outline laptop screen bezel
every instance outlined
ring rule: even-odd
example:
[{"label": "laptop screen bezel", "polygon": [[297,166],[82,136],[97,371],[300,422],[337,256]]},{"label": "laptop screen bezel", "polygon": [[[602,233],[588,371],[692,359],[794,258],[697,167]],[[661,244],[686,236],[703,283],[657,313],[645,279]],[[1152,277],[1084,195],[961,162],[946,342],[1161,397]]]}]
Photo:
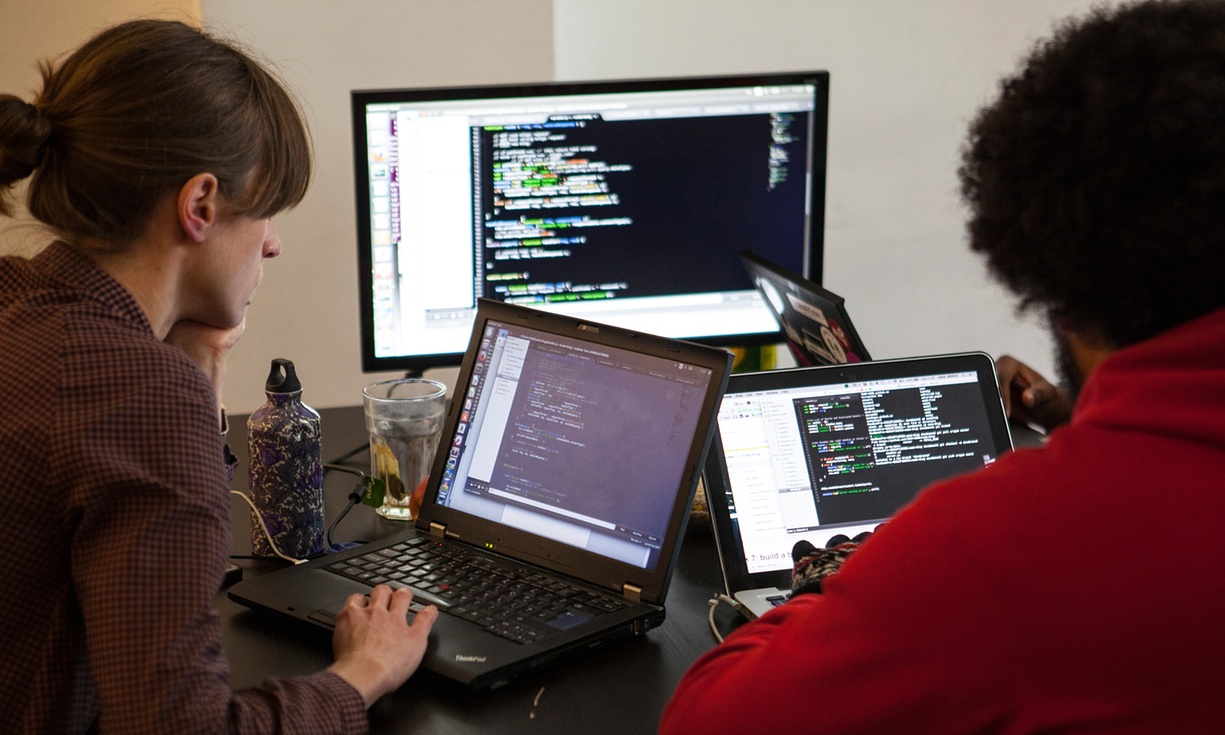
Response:
[{"label": "laptop screen bezel", "polygon": [[[975,371],[996,459],[1012,449],[1012,438],[1000,396],[994,362],[990,356],[980,351],[911,358],[808,367],[732,375],[725,395],[808,386],[816,386],[907,377],[920,375]],[[730,484],[723,455],[724,450],[716,419],[714,435],[703,472],[703,483],[728,594],[743,590],[774,587],[785,589],[790,588],[790,569],[750,573],[745,560],[745,550],[727,502]]]}]

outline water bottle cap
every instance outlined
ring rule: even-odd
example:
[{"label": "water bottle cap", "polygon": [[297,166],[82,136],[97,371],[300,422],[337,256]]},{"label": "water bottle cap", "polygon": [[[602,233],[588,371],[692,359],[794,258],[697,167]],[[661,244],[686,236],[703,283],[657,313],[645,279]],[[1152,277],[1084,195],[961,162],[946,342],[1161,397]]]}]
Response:
[{"label": "water bottle cap", "polygon": [[292,361],[280,358],[272,359],[270,372],[265,387],[266,392],[273,393],[290,393],[301,392],[302,386],[297,376]]}]

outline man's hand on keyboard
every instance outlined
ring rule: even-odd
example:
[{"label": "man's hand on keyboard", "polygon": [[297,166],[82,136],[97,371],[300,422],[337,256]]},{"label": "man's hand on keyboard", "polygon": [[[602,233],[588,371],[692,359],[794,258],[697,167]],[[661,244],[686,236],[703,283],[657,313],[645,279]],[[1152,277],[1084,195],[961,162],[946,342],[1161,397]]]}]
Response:
[{"label": "man's hand on keyboard", "polygon": [[823,580],[840,571],[845,562],[862,544],[872,533],[864,532],[851,539],[841,536],[831,540],[828,546],[821,548],[816,547],[806,540],[800,540],[793,547],[792,597],[798,594],[809,593],[821,593]]}]

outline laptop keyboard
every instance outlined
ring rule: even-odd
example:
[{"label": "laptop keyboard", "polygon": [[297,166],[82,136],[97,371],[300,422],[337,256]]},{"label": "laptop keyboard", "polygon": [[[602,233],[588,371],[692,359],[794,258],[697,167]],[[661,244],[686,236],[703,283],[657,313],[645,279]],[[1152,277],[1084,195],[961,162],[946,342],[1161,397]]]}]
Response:
[{"label": "laptop keyboard", "polygon": [[385,548],[325,565],[324,569],[370,585],[385,584],[413,589],[415,600],[436,605],[443,612],[476,623],[491,632],[513,641],[527,644],[625,607],[627,603],[614,597],[597,595],[560,580],[466,548],[443,544],[419,536]]}]

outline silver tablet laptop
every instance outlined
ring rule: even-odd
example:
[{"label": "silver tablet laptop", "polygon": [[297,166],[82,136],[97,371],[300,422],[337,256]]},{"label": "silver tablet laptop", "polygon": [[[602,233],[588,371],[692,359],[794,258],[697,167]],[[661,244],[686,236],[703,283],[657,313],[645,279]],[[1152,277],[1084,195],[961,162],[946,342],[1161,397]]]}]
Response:
[{"label": "silver tablet laptop", "polygon": [[705,465],[704,482],[727,593],[739,602],[748,617],[757,617],[788,598],[792,566],[791,549],[800,538],[822,547],[876,528],[930,483],[988,465],[1013,447],[991,358],[981,352],[732,375],[719,411],[715,438]]}]

